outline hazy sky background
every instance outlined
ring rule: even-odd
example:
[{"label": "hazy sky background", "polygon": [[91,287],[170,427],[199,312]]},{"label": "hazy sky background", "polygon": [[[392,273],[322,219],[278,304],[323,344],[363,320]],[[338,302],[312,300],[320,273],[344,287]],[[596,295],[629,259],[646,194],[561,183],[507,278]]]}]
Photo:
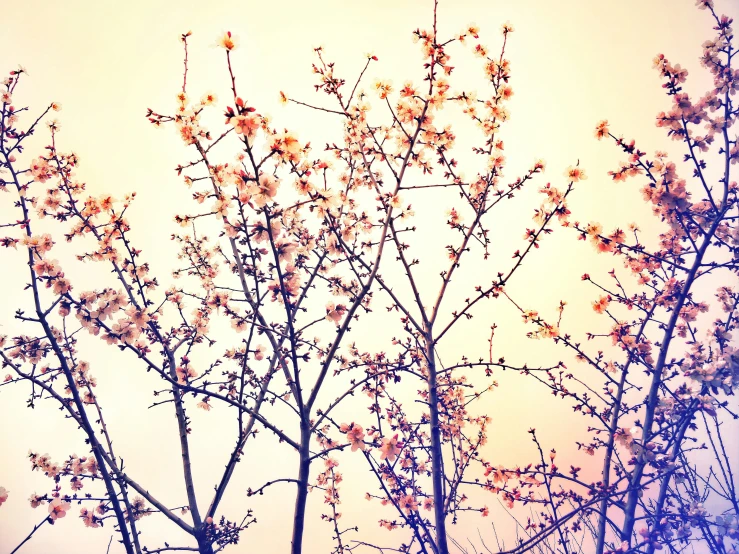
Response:
[{"label": "hazy sky background", "polygon": [[[129,215],[139,247],[164,285],[176,256],[168,237],[177,229],[171,217],[193,205],[173,167],[192,158],[172,129],[155,130],[144,117],[146,108],[173,113],[182,75],[180,34],[191,29],[189,88],[192,98],[210,90],[219,94],[219,113],[229,97],[223,50],[211,48],[220,32],[229,30],[241,39],[233,57],[240,94],[279,125],[296,130],[300,139],[320,144],[342,138],[337,121],[299,107],[278,105],[278,90],[294,98],[325,105],[325,98],[313,92],[313,48],[321,43],[340,74],[352,83],[363,66],[366,52],[373,51],[379,58],[365,82],[367,90],[375,77],[389,77],[396,86],[421,74],[421,53],[410,37],[415,27],[431,28],[431,0],[407,0],[280,2],[133,0],[122,2],[70,0],[63,2],[28,0],[0,5],[0,72],[22,65],[29,71],[15,94],[16,102],[37,111],[54,101],[62,103],[60,150],[77,152],[81,160],[78,176],[94,195],[109,191],[119,198],[135,190],[139,194]],[[713,35],[710,14],[695,9],[693,0],[624,0],[617,2],[586,0],[441,0],[439,35],[452,36],[473,22],[480,26],[482,41],[494,52],[500,48],[500,25],[507,20],[515,26],[508,49],[515,95],[509,105],[512,117],[502,130],[508,156],[507,179],[512,180],[540,157],[547,161],[547,172],[538,180],[563,186],[562,172],[579,159],[589,176],[570,203],[574,219],[602,221],[606,230],[646,219],[650,210],[639,201],[638,182],[612,183],[606,173],[624,158],[613,144],[596,141],[592,133],[598,120],[609,119],[613,132],[635,139],[646,152],[672,147],[663,131],[655,128],[654,116],[669,106],[651,59],[659,52],[689,69],[688,92],[703,94],[711,81],[698,62],[702,42]],[[101,384],[98,390],[127,468],[168,504],[183,503],[174,420],[166,410],[146,411],[157,380],[139,381],[137,369],[110,366],[103,347],[90,342],[89,358]],[[48,479],[29,470],[27,451],[49,452],[56,461],[84,450],[73,427],[51,405],[27,411],[20,387],[0,390],[0,482],[12,495],[0,509],[0,554],[17,544],[47,512],[31,509],[26,499],[34,491],[48,490]],[[525,462],[533,456],[525,429],[535,425],[548,446],[572,454],[572,464],[584,465],[572,448],[572,429],[587,423],[524,379],[500,374],[501,389],[488,410],[494,418],[490,456],[495,464]],[[614,266],[572,235],[557,231],[527,265],[514,290],[527,304],[553,318],[560,297],[571,304],[570,331],[582,333],[594,319],[588,306],[598,294],[580,280],[581,273],[602,274]],[[293,470],[293,456],[265,440],[264,454],[243,465],[222,510],[233,519],[254,507],[258,521],[229,552],[284,552],[289,544],[293,489],[286,487],[258,499],[246,499],[244,491],[276,473]],[[538,343],[533,349],[515,311],[501,306],[499,312],[484,313],[449,340],[444,356],[486,353],[489,326],[496,321],[513,358],[523,351],[540,360],[552,360],[554,350]],[[112,528],[85,530],[74,506],[69,517],[41,531],[21,552],[63,554],[105,552]],[[230,426],[225,445],[212,445],[222,428],[218,411],[195,414],[193,447],[199,491],[211,491],[231,443]],[[363,499],[364,491],[342,490],[344,522],[355,521],[382,545],[399,539],[376,526],[377,514]],[[25,276],[4,267],[21,268],[21,258],[5,251],[0,252],[0,279],[12,293],[0,299],[2,332],[12,334],[12,316]],[[516,248],[538,202],[523,199],[500,223],[503,260]],[[452,86],[482,89],[480,60],[463,48],[454,48]],[[309,515],[308,552],[328,552],[332,528]],[[141,526],[147,536],[173,541],[171,523],[149,517]],[[495,270],[467,265],[462,285],[492,280]],[[477,520],[452,530],[456,537],[490,532],[487,523]],[[739,2],[717,0],[717,10],[739,19]],[[427,239],[417,251],[432,257],[441,245]],[[316,493],[309,504],[313,516],[321,512],[322,495]],[[363,465],[346,464],[347,482],[363,470]],[[37,156],[46,137],[37,139],[29,153]],[[81,280],[93,276],[77,268]]]}]

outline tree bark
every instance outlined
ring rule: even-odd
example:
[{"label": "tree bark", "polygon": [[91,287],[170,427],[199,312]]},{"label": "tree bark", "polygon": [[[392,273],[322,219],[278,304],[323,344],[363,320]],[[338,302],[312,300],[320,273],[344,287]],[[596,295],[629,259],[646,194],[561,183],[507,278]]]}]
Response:
[{"label": "tree bark", "polygon": [[[444,474],[443,463],[443,454],[441,440],[441,431],[439,425],[439,403],[437,387],[437,375],[434,354],[434,345],[431,339],[427,337],[426,350],[426,355],[428,367],[428,381],[431,436],[431,453],[432,475],[437,550],[439,554],[449,554],[446,528],[445,523],[445,503],[443,478]],[[429,329],[428,336],[432,334]]]},{"label": "tree bark", "polygon": [[310,422],[306,420],[301,422],[301,439],[299,451],[298,488],[295,505],[291,546],[291,554],[302,554],[302,548],[308,491],[310,471]]},{"label": "tree bark", "polygon": [[198,545],[198,550],[199,554],[214,554],[211,541],[206,539],[205,526],[203,526],[198,530],[196,532],[195,537],[197,541]]}]

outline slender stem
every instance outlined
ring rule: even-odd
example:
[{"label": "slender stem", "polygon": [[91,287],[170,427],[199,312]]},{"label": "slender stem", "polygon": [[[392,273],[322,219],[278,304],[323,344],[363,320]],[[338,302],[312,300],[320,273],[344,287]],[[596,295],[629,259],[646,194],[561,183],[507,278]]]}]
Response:
[{"label": "slender stem", "polygon": [[38,529],[42,527],[44,523],[50,522],[50,519],[47,515],[41,522],[34,526],[31,532],[9,553],[14,554],[19,551],[19,550],[26,542],[30,540],[33,535],[38,531]]}]

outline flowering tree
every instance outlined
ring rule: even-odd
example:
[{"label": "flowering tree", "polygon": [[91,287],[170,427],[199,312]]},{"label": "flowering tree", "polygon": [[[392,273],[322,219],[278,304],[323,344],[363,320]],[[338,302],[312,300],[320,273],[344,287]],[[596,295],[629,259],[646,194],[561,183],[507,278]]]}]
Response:
[{"label": "flowering tree", "polygon": [[[414,37],[423,47],[426,90],[407,81],[396,98],[391,84],[381,80],[374,85],[389,114],[386,125],[362,122],[360,133],[362,157],[382,161],[390,183],[396,183],[395,196],[404,190],[408,196],[434,195],[452,201],[452,207],[437,214],[452,232],[452,245],[442,246],[442,268],[436,292],[425,298],[418,260],[410,253],[417,227],[391,220],[386,235],[394,251],[397,268],[389,278],[378,276],[376,285],[390,300],[389,311],[399,313],[401,338],[392,339],[405,355],[389,379],[374,379],[364,385],[371,417],[369,424],[339,422],[321,414],[331,425],[355,448],[362,450],[381,493],[367,493],[367,499],[378,498],[383,505],[394,507],[395,517],[379,521],[387,529],[408,529],[410,540],[398,550],[447,554],[454,539],[447,532],[447,519],[455,522],[460,512],[473,511],[488,515],[487,506],[470,507],[467,488],[489,488],[472,477],[476,469],[489,476],[493,466],[482,457],[490,417],[473,412],[468,405],[487,396],[496,384],[489,379],[494,368],[518,369],[492,357],[474,362],[465,356],[451,366],[442,364],[440,352],[452,329],[469,320],[486,299],[507,298],[505,287],[551,228],[552,220],[566,223],[569,212],[565,202],[575,183],[587,177],[580,167],[570,167],[565,174],[566,189],[562,191],[548,183],[540,187],[543,203],[535,211],[533,228],[522,227],[522,243],[492,280],[461,293],[469,296],[461,306],[450,305],[449,294],[462,263],[476,254],[477,267],[498,253],[492,244],[489,223],[496,210],[501,211],[545,166],[537,160],[526,174],[508,183],[504,182],[504,144],[498,131],[509,115],[505,103],[512,96],[510,65],[504,50],[513,26],[503,25],[503,47],[497,56],[479,42],[478,29],[473,26],[454,38],[440,40],[435,22],[431,30],[415,30]],[[452,92],[449,78],[453,70],[450,52],[456,43],[469,44],[480,61],[490,90],[484,99],[463,90]],[[457,104],[474,124],[477,142],[471,167],[475,174],[467,180],[455,155],[455,134],[449,126],[443,126],[444,107]],[[396,385],[404,378],[419,381],[421,410],[404,407],[403,396],[406,385]],[[411,184],[407,169],[415,165],[435,180],[427,184]],[[336,528],[337,552],[348,550]],[[467,375],[465,369],[483,375],[482,382]],[[325,438],[327,445],[342,443],[342,439]],[[343,107],[341,94],[329,89],[338,102]],[[379,452],[366,447],[379,445]],[[381,180],[375,176],[378,193]],[[405,297],[395,291],[406,290]]]},{"label": "flowering tree", "polygon": [[532,337],[550,336],[593,370],[593,378],[579,379],[571,372],[528,373],[589,418],[589,436],[576,444],[602,464],[601,479],[590,483],[577,476],[581,469],[571,466],[566,475],[557,466],[553,449],[547,462],[533,429],[532,437],[541,455],[534,467],[501,470],[503,482],[522,475],[534,476],[547,491],[534,501],[542,505],[539,522],[530,518],[523,525],[527,536],[513,552],[523,552],[547,544],[551,551],[570,552],[580,549],[579,531],[589,535],[596,553],[673,551],[737,552],[739,514],[735,474],[737,461],[736,440],[729,427],[737,419],[735,393],[739,379],[739,353],[731,334],[737,327],[739,241],[737,187],[730,172],[739,159],[739,146],[732,134],[739,111],[733,99],[739,87],[739,72],[731,66],[737,51],[730,17],[717,15],[712,0],[698,0],[698,7],[711,13],[716,37],[703,43],[702,66],[713,75],[713,87],[696,101],[683,90],[688,71],[659,55],[653,60],[673,105],[668,112],[659,112],[655,123],[680,145],[690,179],[680,178],[677,165],[663,150],[650,157],[634,143],[612,133],[606,120],[597,125],[596,138],[613,140],[629,159],[609,174],[615,183],[638,177],[643,182],[641,193],[662,229],[658,236],[645,236],[636,224],[606,234],[601,223],[571,224],[582,240],[590,242],[598,252],[614,256],[623,263],[624,271],[611,270],[607,283],[585,274],[581,278],[599,290],[592,309],[608,321],[605,331],[587,333],[587,341],[606,340],[617,352],[593,351],[561,328],[563,302],[556,327],[534,312],[522,310],[523,317],[538,326]]},{"label": "flowering tree", "polygon": [[[80,516],[87,527],[99,527],[112,518],[126,552],[142,552],[136,522],[144,516],[159,512],[196,539],[201,552],[212,552],[211,543],[224,545],[238,541],[238,533],[253,521],[249,511],[239,524],[222,519],[218,527],[212,519],[223,491],[217,490],[207,512],[201,513],[193,484],[188,437],[190,430],[184,394],[191,391],[200,401],[198,406],[208,410],[209,394],[198,394],[213,386],[207,378],[222,361],[216,360],[200,376],[188,360],[197,346],[208,342],[207,327],[224,294],[208,290],[206,295],[191,293],[200,303],[191,317],[184,315],[184,290],[173,288],[157,297],[158,283],[130,239],[130,229],[125,215],[133,196],[117,203],[111,196],[85,197],[85,185],[74,180],[78,157],[57,150],[58,124],[50,122],[51,142],[43,154],[21,166],[16,155],[23,153],[24,141],[34,133],[44,115],[60,107],[53,103],[35,120],[21,129],[19,120],[26,108],[16,109],[10,101],[24,71],[17,70],[5,82],[1,131],[3,167],[11,177],[2,181],[3,189],[15,189],[18,221],[4,226],[20,233],[2,238],[4,247],[22,248],[27,252],[32,314],[20,308],[15,318],[34,332],[3,338],[2,363],[13,371],[5,377],[5,386],[29,383],[29,407],[40,401],[54,401],[77,424],[90,451],[81,456],[72,454],[62,462],[54,462],[48,455],[30,454],[32,469],[42,471],[54,483],[48,492],[30,496],[32,507],[48,504],[49,516],[41,522],[52,523],[66,515],[73,503],[80,506]],[[167,388],[154,394],[169,394],[169,399],[155,403],[174,405],[181,450],[186,504],[179,509],[191,513],[192,524],[176,513],[176,507],[166,506],[125,472],[122,458],[117,457],[95,388],[98,383],[88,363],[80,358],[78,333],[84,330],[111,346],[131,353],[147,372],[153,370],[165,380]],[[65,241],[81,244],[77,260],[105,263],[111,267],[115,281],[112,286],[76,292],[59,263],[50,253],[57,241],[48,233],[35,232],[37,221],[47,218],[66,225]],[[265,394],[260,378],[245,368],[215,385],[244,409],[239,412],[245,438],[250,434]],[[248,343],[242,351],[225,353],[238,364],[246,355],[263,356],[258,346],[247,352]],[[223,481],[227,483],[236,459],[230,460]],[[198,252],[198,241],[192,241],[186,252]],[[168,307],[176,314],[167,329]],[[87,484],[98,493],[79,493]]]},{"label": "flowering tree", "polygon": [[[5,384],[31,382],[30,406],[40,399],[56,400],[80,426],[92,448],[92,456],[72,456],[63,464],[53,463],[48,456],[31,455],[33,469],[40,469],[57,483],[50,493],[31,497],[32,506],[49,503],[50,523],[65,515],[73,502],[84,505],[80,514],[88,526],[98,527],[114,510],[121,539],[127,552],[142,552],[135,521],[158,511],[195,538],[201,553],[238,542],[240,533],[253,521],[250,510],[239,522],[214,518],[247,442],[262,427],[299,452],[297,475],[277,480],[297,483],[293,551],[301,551],[311,462],[326,453],[309,447],[316,428],[310,414],[332,365],[381,377],[396,363],[353,351],[349,357],[337,352],[351,322],[370,310],[371,288],[376,277],[394,204],[384,195],[376,199],[385,216],[378,222],[355,210],[363,172],[347,158],[349,178],[328,189],[329,164],[307,159],[308,149],[290,131],[278,132],[238,96],[229,58],[236,44],[229,34],[223,37],[235,103],[227,111],[227,130],[215,139],[199,124],[201,113],[213,105],[214,96],[207,94],[197,103],[190,104],[187,95],[187,35],[182,36],[185,52],[185,73],[175,116],[147,114],[154,125],[174,122],[183,141],[197,152],[198,160],[177,168],[188,186],[206,183],[208,188],[192,195],[200,205],[210,199],[211,210],[174,219],[190,231],[171,237],[180,247],[183,265],[172,274],[184,283],[157,296],[158,283],[130,239],[130,227],[124,215],[132,198],[119,205],[111,197],[83,198],[85,186],[73,181],[77,157],[58,153],[56,145],[57,124],[51,124],[52,145],[26,168],[16,169],[16,155],[46,112],[22,132],[15,127],[23,109],[15,109],[10,100],[23,72],[13,72],[6,83],[3,119],[5,165],[13,178],[2,186],[15,185],[23,218],[7,226],[25,231],[23,238],[5,237],[2,244],[9,247],[25,246],[28,251],[35,315],[16,314],[20,322],[42,325],[43,336],[15,336],[2,354],[4,363],[13,370]],[[146,371],[153,371],[165,381],[165,389],[155,391],[156,406],[174,404],[187,503],[182,509],[190,513],[190,524],[128,476],[117,460],[87,363],[78,359],[75,336],[82,328],[135,357]],[[239,427],[231,454],[207,506],[196,494],[191,463],[187,399],[191,394],[200,409],[210,411],[217,401],[233,409]],[[72,223],[66,240],[94,239],[94,249],[77,256],[79,260],[109,263],[121,289],[108,288],[76,294],[58,263],[47,255],[55,243],[50,235],[31,232],[31,208],[39,216]],[[231,323],[233,343],[220,357],[206,361],[206,350],[216,344],[210,329],[224,319]],[[291,410],[299,421],[297,438],[262,414],[266,405]],[[233,164],[211,162],[211,149],[230,140],[242,150]],[[86,479],[105,482],[106,494],[101,499],[77,494]],[[307,333],[332,334],[337,335],[325,346]],[[72,493],[64,494],[58,482],[69,476]],[[266,143],[267,155],[257,154],[255,140]],[[54,184],[36,197],[26,191]],[[296,195],[284,192],[288,182],[296,186]],[[129,487],[144,496],[128,500]],[[200,230],[215,229],[215,240]],[[229,336],[228,330],[219,330],[219,339]],[[343,397],[362,384],[354,383]],[[97,441],[99,430],[106,442]]]},{"label": "flowering tree", "polygon": [[[320,78],[316,89],[327,94],[336,105],[328,108],[291,100],[299,105],[344,119],[344,143],[326,145],[331,161],[309,161],[307,145],[302,148],[294,134],[269,128],[267,119],[239,97],[230,57],[238,44],[228,32],[218,42],[225,50],[234,104],[226,109],[227,130],[215,138],[201,126],[201,115],[211,96],[190,107],[187,98],[187,34],[182,37],[185,48],[185,75],[178,113],[171,117],[149,111],[152,124],[175,123],[184,142],[197,148],[199,159],[177,168],[188,185],[205,180],[209,189],[192,195],[200,202],[212,197],[216,203],[211,212],[177,217],[187,227],[203,216],[214,215],[223,220],[234,253],[239,231],[247,233],[243,244],[269,242],[275,258],[264,262],[264,275],[277,270],[269,287],[271,299],[284,307],[286,321],[275,344],[290,340],[291,364],[283,364],[284,388],[275,396],[298,417],[299,438],[279,435],[300,452],[297,476],[268,482],[250,495],[278,482],[294,481],[298,488],[293,523],[293,552],[301,551],[311,464],[315,458],[324,458],[324,468],[314,485],[324,489],[330,511],[322,517],[333,524],[338,552],[346,549],[339,524],[338,461],[327,454],[338,449],[362,450],[383,491],[383,501],[394,505],[422,549],[448,553],[445,520],[458,509],[462,493],[449,496],[444,492],[443,441],[459,440],[457,455],[475,457],[484,440],[485,418],[467,417],[464,398],[458,394],[466,379],[453,374],[454,369],[481,366],[488,370],[501,363],[462,364],[437,371],[436,346],[455,323],[469,317],[474,304],[499,294],[528,254],[534,250],[555,215],[564,220],[568,212],[564,201],[574,182],[585,177],[579,167],[568,170],[570,189],[562,193],[549,185],[541,189],[546,201],[535,214],[536,227],[525,232],[523,249],[516,252],[508,270],[489,286],[476,288],[476,297],[435,327],[441,304],[464,252],[477,242],[485,259],[490,255],[490,241],[483,220],[492,209],[510,199],[544,167],[537,161],[525,176],[502,186],[503,143],[497,135],[500,124],[508,117],[504,102],[512,95],[504,43],[513,27],[503,26],[504,46],[500,56],[494,58],[478,40],[475,26],[446,42],[436,40],[436,20],[432,30],[413,33],[424,49],[427,90],[407,81],[393,105],[391,84],[380,79],[373,87],[389,109],[388,123],[373,123],[367,95],[358,87],[374,56],[370,55],[350,94],[319,47],[314,72]],[[475,221],[469,225],[462,223],[462,207],[441,213],[452,230],[462,234],[461,244],[446,248],[449,268],[443,272],[439,291],[431,310],[423,305],[413,268],[418,262],[408,257],[401,233],[413,231],[411,205],[404,205],[403,192],[422,193],[438,193],[440,189],[455,189]],[[354,343],[343,352],[338,347],[352,320],[369,311],[373,286],[390,298],[389,310],[401,313],[401,329],[409,338],[393,340],[394,352],[363,353]],[[460,105],[481,131],[481,145],[473,149],[483,165],[472,182],[464,182],[452,154],[456,135],[441,123],[446,105]],[[479,100],[468,92],[451,93],[448,78],[453,69],[447,50],[453,42],[471,41],[491,86],[491,99]],[[347,303],[327,303],[324,317],[337,325],[337,336],[326,348],[304,336],[318,321],[300,305],[315,279],[327,282],[333,295],[348,297]],[[431,411],[414,424],[402,411],[390,387],[408,372],[427,386],[423,396]],[[357,421],[341,424],[332,413],[357,390],[368,394],[374,419],[366,429]],[[386,244],[394,249],[411,294],[408,301],[395,294],[396,281],[377,272]],[[325,407],[315,404],[332,363],[334,376],[353,374],[347,389]],[[236,134],[240,151],[233,166],[210,162],[210,148]],[[420,469],[431,477],[431,492],[427,494],[409,480]],[[458,431],[465,422],[481,426],[478,439],[472,442]],[[294,269],[310,262],[310,252],[318,259],[305,279],[296,279]],[[304,390],[311,366],[307,353],[317,355],[315,385]],[[422,497],[426,508],[435,512],[433,522],[417,515],[417,503]],[[411,184],[436,173],[441,171],[447,183]],[[317,234],[301,215],[301,210],[317,214]],[[259,256],[241,262],[259,276]],[[379,219],[357,209],[372,202]],[[235,181],[238,193],[228,196],[222,188]],[[294,183],[296,191],[278,193],[283,183]],[[303,240],[296,263],[292,265],[292,250]],[[250,222],[245,211],[257,208],[257,221]],[[207,175],[190,175],[199,165],[207,169]],[[267,143],[263,155],[255,148],[262,138]],[[313,435],[321,445],[318,451],[310,450]],[[258,281],[250,294],[259,299]],[[463,484],[461,471],[454,489]],[[281,230],[290,230],[286,239],[280,236]],[[378,460],[367,446],[377,448]],[[328,187],[338,181],[339,191]],[[206,149],[200,141],[213,141]],[[331,433],[332,427],[347,438]],[[284,92],[282,102],[291,102]],[[396,523],[383,521],[391,529]]]},{"label": "flowering tree", "polygon": [[[730,175],[739,147],[730,135],[737,113],[732,98],[739,86],[730,18],[716,16],[711,0],[698,1],[715,19],[717,38],[704,44],[703,65],[714,74],[714,89],[695,103],[681,89],[687,72],[660,56],[655,61],[674,105],[657,123],[685,147],[695,186],[678,177],[678,167],[661,151],[651,160],[633,144],[611,134],[607,122],[597,125],[597,138],[611,138],[630,157],[612,176],[615,182],[638,176],[648,181],[642,192],[664,230],[652,238],[636,229],[605,234],[600,224],[571,222],[567,199],[586,173],[576,164],[556,183],[540,183],[532,223],[523,221],[512,252],[501,249],[494,218],[529,189],[545,168],[540,160],[516,180],[504,179],[505,149],[500,133],[512,92],[506,45],[513,27],[504,24],[502,49],[495,55],[481,43],[475,25],[448,39],[439,38],[435,1],[432,28],[412,33],[423,53],[423,85],[408,81],[397,92],[389,81],[377,80],[368,94],[362,84],[375,57],[369,53],[358,78],[349,85],[319,47],[313,70],[329,103],[319,106],[280,94],[281,99],[339,122],[343,135],[317,156],[297,132],[277,126],[240,93],[232,63],[239,41],[228,32],[218,38],[230,83],[223,119],[216,113],[217,95],[193,93],[188,67],[189,33],[183,34],[184,70],[173,113],[148,110],[147,118],[155,127],[174,127],[190,156],[175,169],[198,207],[174,217],[183,230],[170,237],[180,253],[168,287],[154,273],[126,216],[136,195],[91,197],[77,177],[78,156],[58,149],[59,123],[49,122],[50,145],[30,157],[24,150],[55,103],[32,120],[18,104],[24,70],[14,70],[4,84],[0,122],[0,186],[12,199],[3,206],[0,243],[27,280],[12,336],[0,335],[0,356],[8,374],[1,387],[28,393],[28,407],[53,402],[75,426],[84,450],[55,463],[49,455],[30,452],[31,467],[50,478],[50,489],[28,500],[47,512],[14,553],[44,524],[54,524],[74,508],[88,528],[111,524],[127,554],[187,550],[211,554],[241,542],[255,517],[248,498],[288,486],[295,491],[290,528],[292,554],[304,552],[306,528],[316,519],[308,507],[309,492],[321,489],[336,554],[360,549],[441,554],[469,550],[448,526],[469,515],[488,516],[491,493],[510,511],[512,519],[495,522],[524,534],[511,552],[650,552],[666,547],[676,552],[690,545],[713,552],[734,552],[739,510],[733,473],[737,458],[722,428],[735,413],[727,398],[736,389],[739,356],[730,339],[737,322],[737,251],[737,187]],[[532,429],[537,459],[527,466],[504,467],[487,448],[493,371],[510,369],[535,379],[589,418],[588,436],[576,444],[600,463],[601,480],[591,483],[574,464],[564,473]],[[586,337],[611,343],[594,354],[564,330],[565,302],[559,304],[557,321],[548,321],[508,287],[556,224],[624,262],[626,274],[611,272],[612,285],[583,276],[600,291],[593,310],[609,320],[606,330]],[[151,395],[151,408],[173,412],[182,475],[179,505],[165,502],[157,486],[132,475],[106,421],[96,375],[86,358],[93,341],[102,341]],[[466,353],[449,364],[446,348],[469,320],[502,303],[511,304],[534,329],[529,336],[554,341],[594,370],[591,377],[575,377],[562,360],[536,368],[519,352],[508,363],[494,343],[494,324],[486,358]],[[230,449],[206,496],[197,485],[192,436],[206,431],[199,423],[225,411],[234,429],[209,436]],[[223,500],[233,489],[240,462],[263,464],[263,443],[274,439],[275,452],[295,458],[293,471],[250,485],[238,514],[224,513]],[[379,524],[399,537],[391,548],[353,534],[358,527],[341,523],[341,493],[378,500],[385,509]],[[480,96],[453,78],[452,52],[466,44],[478,58],[487,88]],[[428,206],[436,237],[450,240],[422,264],[414,251],[428,242],[411,206]],[[151,544],[142,528],[144,516],[170,522],[175,544]],[[71,282],[72,266],[93,262],[109,270],[106,283]],[[345,479],[338,467],[359,459],[371,481]],[[454,128],[446,122],[455,109],[468,118],[472,130]],[[438,277],[430,277],[428,261],[439,261]],[[711,153],[718,160],[719,174],[703,158]],[[385,117],[371,110],[378,97]],[[0,486],[0,506],[10,497]],[[539,513],[521,522],[527,508]]]}]

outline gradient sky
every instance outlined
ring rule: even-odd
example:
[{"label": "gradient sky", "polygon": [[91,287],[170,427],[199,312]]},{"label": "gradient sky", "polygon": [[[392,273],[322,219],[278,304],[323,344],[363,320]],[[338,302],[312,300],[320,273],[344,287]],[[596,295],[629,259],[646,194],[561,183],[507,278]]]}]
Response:
[{"label": "gradient sky", "polygon": [[[277,92],[318,104],[325,100],[312,90],[313,47],[321,44],[341,75],[353,82],[370,50],[380,59],[365,82],[368,89],[373,77],[388,77],[397,85],[421,71],[420,49],[410,41],[414,28],[431,28],[431,0],[334,0],[259,2],[170,0],[113,2],[85,0],[28,0],[0,6],[0,71],[10,71],[20,63],[29,71],[14,97],[37,111],[53,100],[61,103],[61,151],[74,150],[81,160],[78,176],[94,195],[109,191],[119,198],[135,190],[139,195],[130,216],[138,241],[155,274],[165,278],[176,257],[168,237],[177,229],[171,217],[192,204],[172,168],[190,158],[174,131],[153,129],[144,116],[147,107],[164,112],[173,111],[182,76],[180,33],[190,30],[190,96],[214,90],[223,101],[229,94],[222,50],[211,48],[220,32],[229,30],[241,39],[233,62],[242,97],[316,145],[341,138],[335,121],[297,106],[280,107]],[[548,165],[540,181],[562,185],[564,169],[578,160],[590,176],[570,202],[575,219],[601,221],[607,229],[646,219],[650,210],[640,202],[636,181],[614,185],[605,173],[623,159],[614,145],[596,141],[592,133],[598,120],[609,119],[614,133],[634,138],[646,152],[671,148],[662,130],[654,128],[654,115],[669,106],[651,59],[659,52],[689,69],[688,92],[703,94],[711,80],[698,64],[701,43],[712,35],[710,15],[695,8],[693,0],[624,0],[617,2],[586,0],[441,0],[438,32],[451,36],[473,22],[480,26],[483,41],[494,52],[500,47],[500,25],[507,20],[515,26],[508,51],[515,95],[509,105],[513,118],[502,128],[509,162],[505,174],[510,180],[542,157]],[[56,460],[85,448],[64,438],[79,436],[55,408],[26,409],[20,388],[0,392],[0,482],[12,495],[0,511],[0,554],[17,544],[45,514],[31,509],[26,499],[35,490],[47,490],[48,479],[30,471],[27,450],[49,452]],[[100,391],[128,467],[169,503],[182,502],[173,421],[170,413],[146,411],[155,381],[138,382],[123,367],[105,368],[104,348],[90,343],[92,367],[100,366]],[[613,262],[594,255],[592,248],[561,232],[544,244],[514,289],[531,306],[552,317],[560,297],[569,301],[574,316],[569,330],[582,333],[594,320],[588,306],[597,294],[579,281],[581,273],[605,273]],[[585,426],[568,408],[516,376],[500,375],[501,391],[489,409],[495,423],[491,433],[494,463],[517,463],[532,455],[525,430],[535,425],[550,446],[569,453],[572,426]],[[235,482],[223,509],[235,515],[252,506],[259,521],[230,552],[285,552],[290,538],[283,514],[292,512],[292,489],[247,502],[242,491],[281,470],[293,471],[293,459],[265,443],[264,455],[248,468],[250,478]],[[20,551],[27,554],[105,552],[111,528],[87,530],[75,516],[44,529]],[[486,352],[488,327],[494,321],[502,328],[499,339],[513,349],[532,349],[514,311],[504,307],[498,312],[480,315],[479,325],[462,328],[449,342],[445,356]],[[213,448],[209,442],[222,428],[217,409],[210,414],[197,414],[196,425],[207,432],[193,435],[197,483],[208,492],[229,445]],[[394,535],[382,534],[361,492],[343,492],[345,520],[354,520],[381,543],[392,543]],[[535,203],[522,201],[499,222],[504,259],[528,224]],[[458,49],[452,57],[460,81],[473,84],[481,75],[479,60]],[[329,551],[330,526],[318,522],[308,529],[309,553]],[[0,298],[2,332],[11,333],[17,300],[11,296]],[[171,541],[171,524],[141,523],[147,536]],[[0,269],[0,283],[18,292],[24,277]],[[717,0],[717,11],[739,18],[739,2]],[[453,532],[462,536],[490,531],[479,520]],[[0,251],[0,266],[21,267],[19,257]],[[438,244],[426,241],[416,248],[433,259]],[[554,351],[538,343],[534,358],[549,360]],[[348,480],[363,469],[350,463],[344,469]],[[316,494],[309,508],[319,514],[323,497]],[[470,285],[476,284],[476,268],[468,267]],[[35,141],[36,155],[45,142]],[[423,226],[426,214],[417,208]]]}]

